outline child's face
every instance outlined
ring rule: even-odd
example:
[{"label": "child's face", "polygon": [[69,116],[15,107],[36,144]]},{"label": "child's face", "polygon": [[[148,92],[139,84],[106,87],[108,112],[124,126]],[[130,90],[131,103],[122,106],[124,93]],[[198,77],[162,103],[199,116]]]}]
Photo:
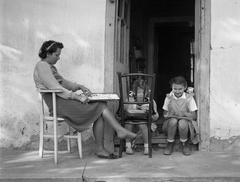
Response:
[{"label": "child's face", "polygon": [[175,97],[180,98],[183,94],[186,88],[184,85],[172,84],[172,90],[175,96]]}]

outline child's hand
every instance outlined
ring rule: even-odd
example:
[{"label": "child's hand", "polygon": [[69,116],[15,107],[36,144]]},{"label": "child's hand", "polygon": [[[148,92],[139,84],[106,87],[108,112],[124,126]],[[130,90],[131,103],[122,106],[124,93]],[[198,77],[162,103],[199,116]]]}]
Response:
[{"label": "child's hand", "polygon": [[164,116],[165,117],[173,116],[174,114],[174,112],[170,111],[169,111],[165,113]]},{"label": "child's hand", "polygon": [[182,116],[180,117],[184,116],[184,112],[179,111],[174,113],[176,114],[174,115],[180,116]]}]

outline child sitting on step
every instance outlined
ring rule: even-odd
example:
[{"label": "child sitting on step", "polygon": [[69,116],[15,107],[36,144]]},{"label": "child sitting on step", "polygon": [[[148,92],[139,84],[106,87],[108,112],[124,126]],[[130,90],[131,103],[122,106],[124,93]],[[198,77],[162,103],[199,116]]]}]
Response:
[{"label": "child sitting on step", "polygon": [[164,103],[163,108],[164,112],[163,113],[165,121],[162,128],[163,132],[167,135],[167,145],[164,151],[164,155],[171,155],[173,151],[173,147],[175,135],[177,130],[178,130],[180,136],[180,140],[182,145],[182,151],[185,156],[191,155],[191,152],[188,146],[187,140],[188,140],[190,136],[191,142],[195,144],[199,142],[198,133],[198,129],[196,120],[197,116],[197,108],[196,103],[193,97],[194,96],[193,89],[189,90],[189,92],[185,92],[187,88],[187,83],[184,77],[179,76],[170,80],[170,83],[172,90],[166,97]]}]

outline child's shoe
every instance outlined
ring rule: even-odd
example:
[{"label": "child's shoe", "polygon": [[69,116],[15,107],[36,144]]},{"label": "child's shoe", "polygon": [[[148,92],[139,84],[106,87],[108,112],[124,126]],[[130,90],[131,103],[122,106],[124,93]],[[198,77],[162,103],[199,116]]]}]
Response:
[{"label": "child's shoe", "polygon": [[187,143],[186,145],[186,142],[182,142],[182,146],[183,148],[182,149],[183,155],[187,156],[191,155],[191,152]]},{"label": "child's shoe", "polygon": [[144,147],[144,151],[143,154],[145,155],[149,155],[149,148],[148,147]]},{"label": "child's shoe", "polygon": [[164,155],[171,155],[173,151],[173,142],[168,142],[166,147],[164,151]]},{"label": "child's shoe", "polygon": [[131,147],[127,147],[126,150],[126,154],[131,155],[133,154],[133,151]]}]

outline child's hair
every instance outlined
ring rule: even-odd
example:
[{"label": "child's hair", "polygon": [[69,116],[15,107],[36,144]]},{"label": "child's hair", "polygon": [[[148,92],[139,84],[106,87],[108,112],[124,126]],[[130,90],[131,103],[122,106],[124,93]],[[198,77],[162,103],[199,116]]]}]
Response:
[{"label": "child's hair", "polygon": [[178,76],[173,78],[169,81],[171,87],[173,84],[182,85],[185,87],[187,87],[187,83],[186,79],[182,76]]},{"label": "child's hair", "polygon": [[45,41],[42,45],[39,51],[39,54],[38,54],[40,58],[45,59],[47,57],[47,53],[51,54],[57,51],[58,48],[62,49],[64,47],[62,43],[60,42],[58,42],[51,40],[47,41]]}]

